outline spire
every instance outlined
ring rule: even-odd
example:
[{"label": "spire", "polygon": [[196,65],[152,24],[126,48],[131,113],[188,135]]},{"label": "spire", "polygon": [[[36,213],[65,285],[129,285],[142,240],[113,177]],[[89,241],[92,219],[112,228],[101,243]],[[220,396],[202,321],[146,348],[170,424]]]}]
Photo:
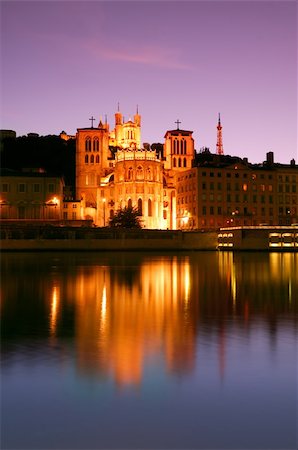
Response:
[{"label": "spire", "polygon": [[222,137],[222,127],[221,125],[220,112],[218,116],[217,134],[216,152],[216,154],[221,155],[225,154],[224,153]]},{"label": "spire", "polygon": [[117,112],[120,112],[120,106],[119,101],[117,107]]}]

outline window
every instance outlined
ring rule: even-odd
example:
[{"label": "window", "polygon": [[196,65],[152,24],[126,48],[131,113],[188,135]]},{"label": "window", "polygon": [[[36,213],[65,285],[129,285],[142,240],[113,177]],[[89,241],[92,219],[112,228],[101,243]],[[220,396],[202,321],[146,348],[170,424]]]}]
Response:
[{"label": "window", "polygon": [[143,170],[142,166],[138,166],[137,168],[136,175],[136,179],[138,180],[142,180],[143,178]]},{"label": "window", "polygon": [[97,138],[95,138],[93,142],[93,150],[94,152],[98,152],[99,150],[99,139]]},{"label": "window", "polygon": [[186,167],[187,163],[186,158],[184,158],[183,161],[183,166]]},{"label": "window", "polygon": [[8,183],[3,183],[2,186],[2,192],[8,192],[8,187],[9,187]]},{"label": "window", "polygon": [[173,167],[176,167],[176,158],[173,158]]},{"label": "window", "polygon": [[128,201],[128,208],[132,208],[132,201],[130,198]]},{"label": "window", "polygon": [[202,214],[205,215],[206,215],[206,206],[203,206],[202,209]]},{"label": "window", "polygon": [[150,198],[148,201],[148,216],[151,217],[152,217],[152,201]]},{"label": "window", "polygon": [[87,154],[85,156],[85,164],[88,164],[89,160],[88,158],[89,158]]},{"label": "window", "polygon": [[90,137],[87,137],[85,141],[85,149],[86,153],[87,151],[91,151],[91,141]]},{"label": "window", "polygon": [[243,184],[243,191],[247,191],[247,184]]},{"label": "window", "polygon": [[99,162],[99,155],[96,155],[96,164],[100,163]]},{"label": "window", "polygon": [[24,183],[20,183],[19,186],[19,192],[24,193],[25,191],[25,184]]},{"label": "window", "polygon": [[133,176],[133,169],[131,166],[128,170],[127,174],[127,178],[128,180],[132,180]]},{"label": "window", "polygon": [[63,214],[63,219],[66,220],[67,220],[67,212],[64,211]]},{"label": "window", "polygon": [[72,208],[75,208],[73,209],[77,208],[77,204],[74,203],[72,206]]},{"label": "window", "polygon": [[210,215],[214,215],[214,207],[212,206],[210,206]]},{"label": "window", "polygon": [[141,216],[143,215],[142,208],[142,200],[140,197],[138,200],[138,211]]},{"label": "window", "polygon": [[77,213],[76,212],[72,212],[72,220],[76,220],[77,216]]},{"label": "window", "polygon": [[94,164],[94,155],[91,155],[90,159],[90,163],[93,164]]},{"label": "window", "polygon": [[40,192],[40,184],[37,184],[37,183],[33,185],[33,191],[37,193]]},{"label": "window", "polygon": [[54,193],[55,189],[54,191],[54,184],[52,183],[51,182],[48,186],[48,192],[50,193]]}]

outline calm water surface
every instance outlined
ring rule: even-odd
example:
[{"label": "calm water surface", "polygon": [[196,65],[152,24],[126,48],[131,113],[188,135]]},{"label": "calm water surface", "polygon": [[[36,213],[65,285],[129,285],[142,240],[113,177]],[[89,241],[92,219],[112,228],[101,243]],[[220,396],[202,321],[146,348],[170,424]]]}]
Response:
[{"label": "calm water surface", "polygon": [[125,253],[100,255],[91,253],[47,254],[38,253],[2,254],[1,306],[2,322],[2,377],[1,381],[2,433],[1,449],[284,449],[297,448],[297,328],[298,254],[258,253],[237,254],[210,252],[196,253],[166,255]]}]

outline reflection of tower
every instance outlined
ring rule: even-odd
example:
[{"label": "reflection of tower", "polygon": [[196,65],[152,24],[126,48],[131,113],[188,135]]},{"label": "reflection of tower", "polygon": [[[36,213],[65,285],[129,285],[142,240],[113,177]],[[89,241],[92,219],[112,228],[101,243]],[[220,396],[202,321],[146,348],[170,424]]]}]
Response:
[{"label": "reflection of tower", "polygon": [[221,124],[220,113],[219,114],[217,129],[217,137],[216,152],[218,155],[222,155],[224,154],[222,138],[222,128]]}]

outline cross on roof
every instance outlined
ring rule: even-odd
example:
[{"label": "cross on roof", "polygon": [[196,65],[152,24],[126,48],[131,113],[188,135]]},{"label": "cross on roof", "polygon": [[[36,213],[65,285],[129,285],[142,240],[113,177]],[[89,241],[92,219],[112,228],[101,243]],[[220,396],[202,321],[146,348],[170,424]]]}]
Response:
[{"label": "cross on roof", "polygon": [[93,121],[94,123],[95,119],[93,116],[89,119],[92,123],[91,129],[92,127],[93,129]]},{"label": "cross on roof", "polygon": [[181,124],[181,120],[180,122],[178,118],[176,122],[175,122],[177,125],[177,130],[179,130],[179,124]]}]

